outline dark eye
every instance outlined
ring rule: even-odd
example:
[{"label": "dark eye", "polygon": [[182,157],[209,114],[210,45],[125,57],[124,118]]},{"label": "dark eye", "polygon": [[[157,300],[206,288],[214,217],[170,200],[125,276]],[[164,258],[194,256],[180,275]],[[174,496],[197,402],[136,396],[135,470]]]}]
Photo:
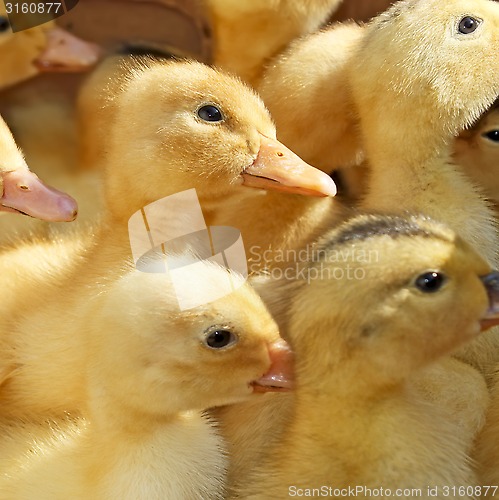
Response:
[{"label": "dark eye", "polygon": [[224,348],[237,342],[238,338],[235,334],[228,330],[222,329],[217,329],[208,333],[205,339],[206,345],[211,348],[215,349],[219,349]]},{"label": "dark eye", "polygon": [[0,16],[0,33],[2,33],[9,30],[10,26],[10,24],[7,18],[3,16]]},{"label": "dark eye", "polygon": [[417,278],[415,284],[417,288],[423,292],[427,293],[431,293],[436,292],[440,290],[445,281],[445,277],[443,274],[436,272],[429,272],[421,275]]},{"label": "dark eye", "polygon": [[490,140],[494,142],[499,142],[499,130],[493,130],[483,134],[483,137],[485,137]]},{"label": "dark eye", "polygon": [[223,116],[221,110],[217,107],[213,105],[206,105],[199,108],[198,112],[198,116],[203,120],[209,122],[217,122],[223,120]]},{"label": "dark eye", "polygon": [[475,31],[481,22],[477,19],[469,16],[465,16],[467,17],[462,18],[459,24],[459,32],[463,34],[469,34]]}]

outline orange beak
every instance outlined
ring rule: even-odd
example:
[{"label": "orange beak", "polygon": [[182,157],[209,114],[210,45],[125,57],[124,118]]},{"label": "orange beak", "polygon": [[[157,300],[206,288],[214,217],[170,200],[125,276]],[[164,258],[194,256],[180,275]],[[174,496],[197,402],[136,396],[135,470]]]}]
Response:
[{"label": "orange beak", "polygon": [[311,196],[336,196],[336,186],[329,175],[311,166],[278,141],[261,135],[261,143],[259,152],[254,163],[245,169],[243,173],[243,185],[263,189],[271,189]]}]

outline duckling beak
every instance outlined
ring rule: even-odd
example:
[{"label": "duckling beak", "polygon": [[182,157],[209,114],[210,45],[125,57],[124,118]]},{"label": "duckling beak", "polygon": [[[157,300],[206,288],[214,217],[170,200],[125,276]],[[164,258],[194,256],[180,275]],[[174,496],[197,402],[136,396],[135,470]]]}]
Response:
[{"label": "duckling beak", "polygon": [[285,392],[290,391],[293,387],[293,354],[288,344],[283,340],[279,340],[269,345],[269,353],[271,364],[269,371],[259,379],[251,383],[254,390],[253,392],[263,393],[264,392]]},{"label": "duckling beak", "polygon": [[46,185],[32,172],[25,168],[1,174],[3,182],[3,194],[0,200],[0,211],[21,213],[36,218],[47,221],[56,222],[71,221],[75,219],[77,215],[77,203],[72,197],[51,187]]},{"label": "duckling beak", "polygon": [[486,330],[494,326],[499,325],[499,272],[495,271],[481,278],[482,281],[487,291],[489,298],[489,308],[487,311],[485,316],[480,321],[482,331]]},{"label": "duckling beak", "polygon": [[96,64],[100,57],[101,51],[98,45],[81,40],[63,29],[57,27],[47,32],[47,45],[44,51],[34,62],[35,66],[41,71],[50,72],[58,71],[67,72],[78,72],[83,71]]},{"label": "duckling beak", "polygon": [[309,165],[278,141],[261,135],[261,143],[259,152],[253,164],[246,168],[242,174],[243,180],[243,185],[263,189],[270,189],[312,196],[335,196],[337,191],[335,184],[329,175]]}]

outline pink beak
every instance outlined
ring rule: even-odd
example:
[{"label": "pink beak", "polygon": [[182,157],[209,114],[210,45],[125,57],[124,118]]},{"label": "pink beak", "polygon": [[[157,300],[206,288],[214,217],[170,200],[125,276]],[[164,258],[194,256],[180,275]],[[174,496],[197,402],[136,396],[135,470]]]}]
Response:
[{"label": "pink beak", "polygon": [[58,222],[75,220],[78,212],[76,201],[68,195],[44,184],[36,175],[27,169],[20,169],[13,171],[1,174],[3,181],[3,194],[0,200],[0,211],[23,213],[32,217],[47,221]]},{"label": "pink beak", "polygon": [[253,164],[246,168],[243,173],[243,185],[256,188],[276,190],[312,196],[335,196],[337,187],[329,175],[311,166],[278,141],[261,135],[261,146],[257,157]]},{"label": "pink beak", "polygon": [[40,71],[52,72],[56,71],[67,72],[78,72],[83,71],[96,64],[100,57],[101,51],[98,45],[84,41],[78,38],[61,28],[57,27],[47,32],[47,46],[43,52],[34,63]]},{"label": "pink beak", "polygon": [[269,345],[269,352],[271,363],[269,371],[259,379],[251,384],[254,388],[254,392],[285,392],[290,391],[293,387],[294,374],[293,373],[293,354],[288,344],[283,340],[279,340]]}]

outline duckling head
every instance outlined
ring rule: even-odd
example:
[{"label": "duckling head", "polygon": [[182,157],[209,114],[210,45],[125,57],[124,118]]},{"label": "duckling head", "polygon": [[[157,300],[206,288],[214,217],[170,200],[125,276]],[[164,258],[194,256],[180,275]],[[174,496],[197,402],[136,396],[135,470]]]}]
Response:
[{"label": "duckling head", "polygon": [[471,128],[464,131],[456,138],[454,145],[453,156],[454,160],[458,165],[462,166],[465,172],[482,188],[489,198],[499,203],[499,177],[498,173],[499,157],[499,103],[496,105],[490,110]]},{"label": "duckling head", "polygon": [[193,276],[191,290],[196,291],[201,280],[215,291],[226,284],[229,277],[239,284],[233,292],[209,303],[181,312],[166,274],[147,274],[134,270],[128,272],[109,289],[95,300],[95,310],[89,319],[89,359],[100,367],[94,372],[98,386],[105,385],[106,392],[114,397],[116,403],[137,411],[158,415],[169,415],[178,411],[206,409],[213,406],[229,404],[257,396],[253,393],[271,390],[288,390],[291,383],[291,353],[286,343],[281,339],[276,325],[256,292],[237,275],[210,263],[203,263],[197,278]]},{"label": "duckling head", "polygon": [[399,383],[415,370],[453,351],[477,336],[483,330],[498,322],[499,277],[469,245],[444,226],[422,217],[407,218],[369,215],[354,218],[328,234],[322,239],[317,252],[318,259],[308,265],[309,281],[296,284],[298,292],[293,299],[289,315],[289,339],[296,356],[296,384],[323,390],[330,386],[353,392],[357,387],[363,391]]},{"label": "duckling head", "polygon": [[116,109],[107,155],[106,190],[110,210],[116,214],[130,214],[148,203],[183,190],[195,188],[200,199],[206,202],[217,200],[242,192],[259,192],[246,187],[279,190],[319,196],[335,195],[336,189],[330,178],[307,164],[276,140],[276,130],[268,112],[257,95],[238,80],[200,63],[168,61],[141,61],[126,73],[122,89],[108,104]]},{"label": "duckling head", "polygon": [[[499,3],[489,0],[451,0],[443,3],[437,0],[401,0],[373,21],[368,27],[354,59],[350,76],[353,94],[365,129],[366,151],[385,151],[393,157],[394,150],[433,152],[475,121],[491,105],[499,93]],[[405,142],[402,149],[400,142],[401,136]]]}]

